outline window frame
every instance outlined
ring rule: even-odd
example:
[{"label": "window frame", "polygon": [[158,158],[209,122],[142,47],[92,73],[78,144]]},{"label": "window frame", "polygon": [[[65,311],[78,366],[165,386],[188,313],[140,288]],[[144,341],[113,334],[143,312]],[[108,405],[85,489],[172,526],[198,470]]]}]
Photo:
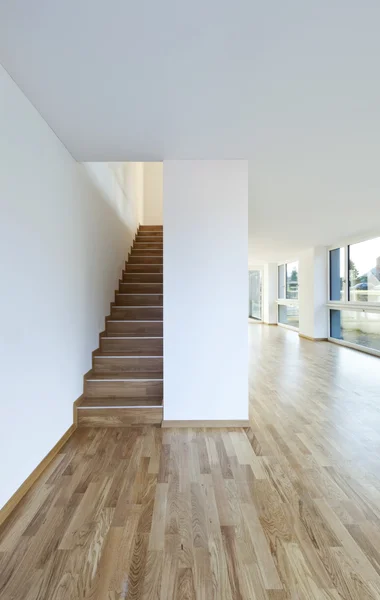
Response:
[{"label": "window frame", "polygon": [[[380,237],[380,231],[375,231],[367,234],[351,238],[330,246],[327,253],[327,300],[326,304],[327,310],[327,321],[328,341],[357,350],[380,358],[380,351],[361,345],[331,337],[331,318],[330,314],[331,310],[346,310],[373,313],[380,313],[380,302],[367,302],[352,300],[349,299],[349,274],[350,246],[359,243]],[[330,300],[330,252],[340,248],[344,248],[345,254],[345,261],[344,278],[345,282],[344,291],[344,300]]]},{"label": "window frame", "polygon": [[[347,278],[349,273],[348,266],[349,262],[347,254],[349,245],[347,244],[339,244],[328,248],[327,256],[327,279],[328,277],[327,286],[327,304],[333,304],[340,305],[348,303],[348,285]],[[344,249],[345,257],[344,268],[344,300],[331,300],[331,262],[330,253],[333,251],[342,248]]]},{"label": "window frame", "polygon": [[338,306],[332,303],[327,304],[328,312],[328,341],[350,348],[369,354],[373,355],[380,358],[380,351],[369,347],[344,340],[339,339],[331,336],[331,310],[341,310],[339,311],[348,310],[358,312],[363,312],[379,314],[380,312],[380,306],[376,309],[371,308],[368,310],[366,310],[361,307],[350,305],[351,306],[344,305]]},{"label": "window frame", "polygon": [[[250,277],[250,273],[253,271],[260,271],[261,295],[261,319],[258,319],[251,317],[248,314],[248,318],[251,322],[258,323],[264,323],[264,268],[262,265],[256,266],[248,266],[248,280]],[[250,302],[250,289],[248,295],[248,302]],[[250,306],[249,308],[248,310],[250,310]]]},{"label": "window frame", "polygon": [[279,310],[279,306],[291,306],[298,307],[299,310],[299,304],[298,300],[290,299],[281,299],[277,301],[277,325],[291,330],[294,331],[299,332],[299,327],[296,327],[285,323],[281,323],[279,320],[279,314],[278,316]]},{"label": "window frame", "polygon": [[[285,299],[294,300],[299,300],[299,283],[298,279],[299,271],[299,261],[297,260],[293,260],[295,261],[291,261],[284,263],[285,270],[284,268],[285,274]],[[296,264],[297,266],[297,271],[296,269],[297,277],[297,298],[287,298],[288,286],[288,267],[289,265],[293,265]]]},{"label": "window frame", "polygon": [[[277,265],[277,300],[286,300],[286,263],[281,263]],[[280,271],[281,267],[282,269],[282,285],[280,286]],[[284,297],[280,298],[280,287],[282,288],[283,289]]]},{"label": "window frame", "polygon": [[[297,327],[279,322],[278,314],[279,312],[279,305],[294,306],[299,308],[299,286],[298,289],[298,298],[292,299],[286,298],[287,271],[287,264],[297,263],[298,267],[297,272],[299,276],[299,259],[295,259],[281,262],[277,264],[277,298],[276,302],[277,308],[277,325],[291,330],[299,333],[299,327]],[[283,272],[283,279],[284,277],[283,285],[285,297],[283,298],[279,298],[279,271],[280,267],[284,267]]]},{"label": "window frame", "polygon": [[[380,307],[380,302],[362,302],[349,299],[349,258],[350,254],[349,249],[351,245],[371,240],[375,238],[380,237],[380,233],[353,239],[348,242],[341,243],[333,245],[328,248],[327,259],[327,274],[328,278],[327,285],[327,305],[345,306],[346,308],[355,306],[360,309],[371,308],[375,309]],[[330,300],[330,251],[343,248],[344,248],[345,254],[345,264],[344,277],[345,283],[344,296],[344,300]]]}]

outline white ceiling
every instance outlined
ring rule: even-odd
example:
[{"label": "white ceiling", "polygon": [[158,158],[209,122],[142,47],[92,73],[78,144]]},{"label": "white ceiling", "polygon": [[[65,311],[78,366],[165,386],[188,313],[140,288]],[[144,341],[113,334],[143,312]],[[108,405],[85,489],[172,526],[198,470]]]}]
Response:
[{"label": "white ceiling", "polygon": [[380,4],[378,0],[262,1],[200,0],[184,3],[174,0],[147,1],[101,0],[15,0],[0,3],[0,61],[76,159],[81,161],[160,160],[167,158],[248,158],[250,162],[250,262],[294,258],[301,249],[317,244],[329,244],[341,236],[380,227]]}]

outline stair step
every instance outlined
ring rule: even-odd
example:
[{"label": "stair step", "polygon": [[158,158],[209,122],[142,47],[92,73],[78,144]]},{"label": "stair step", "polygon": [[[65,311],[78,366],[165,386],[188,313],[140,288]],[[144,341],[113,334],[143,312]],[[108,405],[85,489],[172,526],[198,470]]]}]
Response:
[{"label": "stair step", "polygon": [[120,282],[119,289],[119,293],[124,293],[139,294],[137,293],[145,294],[149,293],[150,294],[163,294],[163,283],[130,283]]},{"label": "stair step", "polygon": [[129,356],[163,356],[163,339],[158,337],[114,337],[102,336],[100,339],[100,348],[101,352],[122,352]]},{"label": "stair step", "polygon": [[84,387],[84,395],[87,397],[107,397],[130,398],[144,398],[154,396],[163,396],[163,379],[138,379],[116,378],[115,374],[109,375],[114,379],[106,378],[104,374],[100,374],[103,379],[94,378],[85,380]]},{"label": "stair step", "polygon": [[147,242],[135,241],[133,245],[133,249],[159,249],[163,250],[163,243],[161,242],[155,241]]},{"label": "stair step", "polygon": [[155,256],[151,255],[145,256],[138,256],[130,255],[128,259],[127,264],[140,264],[138,265],[144,264],[153,265],[157,264],[162,265],[163,263],[163,257],[161,256]]},{"label": "stair step", "polygon": [[100,335],[100,349],[94,352],[92,357],[93,369],[85,376],[83,401],[77,408],[78,427],[127,427],[135,425],[161,425],[163,416],[163,244],[163,226],[140,226],[134,241],[119,284],[119,289],[115,294],[115,302],[111,303],[110,316],[106,318],[106,331]]},{"label": "stair step", "polygon": [[101,382],[131,382],[138,381],[162,381],[163,377],[162,373],[153,371],[129,372],[104,373],[100,373],[92,371],[90,372],[92,373],[86,376],[86,383]]},{"label": "stair step", "polygon": [[113,305],[111,308],[111,319],[114,320],[162,320],[163,318],[163,306],[137,306],[139,307],[123,306]]},{"label": "stair step", "polygon": [[141,230],[139,229],[137,234],[136,237],[161,237],[162,239],[163,235],[163,232],[164,231],[155,229],[156,230]]},{"label": "stair step", "polygon": [[163,225],[140,225],[139,227],[139,231],[163,231]]},{"label": "stair step", "polygon": [[124,408],[145,407],[158,407],[162,406],[162,397],[136,398],[119,398],[99,397],[93,398],[89,397],[85,397],[78,408],[81,409],[102,408],[104,409],[112,407]]},{"label": "stair step", "polygon": [[152,242],[156,243],[163,244],[163,238],[161,237],[155,236],[157,237],[143,236],[136,236],[134,243],[139,242],[148,243]]},{"label": "stair step", "polygon": [[154,264],[132,263],[128,262],[125,266],[125,272],[146,273],[158,273],[163,274],[163,264]]},{"label": "stair step", "polygon": [[146,248],[142,249],[133,247],[130,253],[130,256],[158,256],[163,257],[163,249],[150,248]]},{"label": "stair step", "polygon": [[163,283],[163,274],[155,272],[156,273],[143,273],[123,272],[123,282],[128,283],[133,283],[131,282],[140,283]]},{"label": "stair step", "polygon": [[95,353],[93,356],[93,372],[97,374],[126,373],[136,374],[140,377],[140,374],[152,374],[152,376],[163,377],[163,356],[126,356],[125,353],[118,353],[112,352],[110,353]]},{"label": "stair step", "polygon": [[145,321],[133,320],[129,321],[121,320],[112,320],[108,319],[106,323],[106,336],[114,337],[116,336],[129,337],[127,336],[136,337],[144,336],[157,337],[163,337],[163,321]]},{"label": "stair step", "polygon": [[82,409],[78,408],[78,427],[128,427],[132,425],[161,425],[163,417],[163,410],[162,406],[153,407],[130,407],[126,408],[118,407],[114,408],[112,406],[103,408],[92,408]]},{"label": "stair step", "polygon": [[151,240],[147,240],[143,239],[145,240],[134,240],[134,242],[132,246],[133,249],[140,250],[154,250],[163,251],[163,241],[162,241],[158,239]]},{"label": "stair step", "polygon": [[140,294],[126,293],[116,292],[115,297],[115,304],[118,306],[163,306],[163,295],[161,294],[148,293],[144,294]]}]

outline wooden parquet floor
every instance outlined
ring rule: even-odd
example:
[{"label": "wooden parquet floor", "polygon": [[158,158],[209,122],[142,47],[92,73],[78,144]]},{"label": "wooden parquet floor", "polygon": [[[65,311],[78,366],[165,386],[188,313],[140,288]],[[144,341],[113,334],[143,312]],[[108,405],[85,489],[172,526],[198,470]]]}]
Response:
[{"label": "wooden parquet floor", "polygon": [[380,362],[375,358],[330,344],[309,342],[280,328],[252,325],[250,330],[250,373],[251,427],[247,429],[162,429],[153,427],[78,429],[0,530],[0,598],[10,600],[80,599],[105,600],[237,600],[380,599]]}]

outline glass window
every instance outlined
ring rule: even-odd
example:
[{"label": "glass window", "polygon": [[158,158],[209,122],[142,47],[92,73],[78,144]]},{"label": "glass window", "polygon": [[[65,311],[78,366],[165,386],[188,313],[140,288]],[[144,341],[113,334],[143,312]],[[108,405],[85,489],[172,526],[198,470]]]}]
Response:
[{"label": "glass window", "polygon": [[280,299],[284,299],[285,297],[285,265],[279,265],[278,270],[278,298]]},{"label": "glass window", "polygon": [[297,328],[299,327],[299,307],[290,305],[278,305],[278,322],[282,324],[291,326]]},{"label": "glass window", "polygon": [[356,302],[371,302],[380,303],[380,237],[349,246],[349,300]]},{"label": "glass window", "polygon": [[330,251],[330,301],[344,301],[345,297],[345,248],[341,247]]},{"label": "glass window", "polygon": [[286,299],[298,299],[298,262],[294,262],[286,264]]},{"label": "glass window", "polygon": [[262,318],[262,274],[260,270],[249,271],[249,317],[259,320],[263,319]]},{"label": "glass window", "polygon": [[330,336],[338,340],[342,340],[368,348],[380,351],[380,313],[372,313],[365,311],[335,310],[330,310]]}]

